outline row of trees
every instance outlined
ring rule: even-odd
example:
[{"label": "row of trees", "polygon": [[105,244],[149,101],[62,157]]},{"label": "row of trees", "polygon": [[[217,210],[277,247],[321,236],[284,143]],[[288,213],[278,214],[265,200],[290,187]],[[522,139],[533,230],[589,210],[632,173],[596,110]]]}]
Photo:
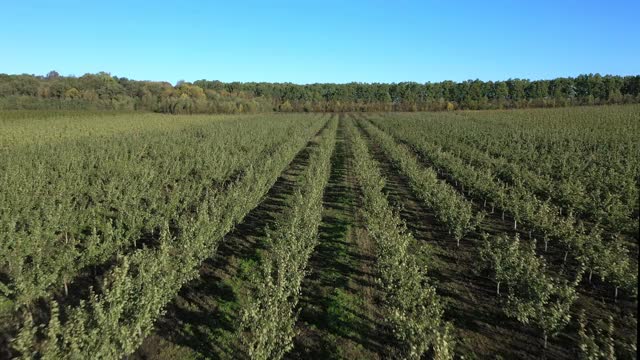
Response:
[{"label": "row of trees", "polygon": [[[601,137],[597,153],[589,155],[594,158],[587,167],[581,161],[585,156],[585,147],[591,146],[585,131],[576,133],[549,128],[547,132],[540,131],[541,135],[548,133],[547,141],[541,143],[531,126],[527,130],[527,134],[523,139],[511,128],[501,127],[499,119],[492,117],[495,123],[482,122],[479,126],[471,127],[458,121],[451,121],[448,113],[441,117],[417,120],[403,116],[393,120],[404,124],[411,122],[420,128],[416,138],[420,138],[449,153],[454,154],[464,162],[493,176],[495,180],[507,186],[520,188],[529,192],[539,199],[550,199],[551,204],[557,207],[560,215],[572,213],[578,218],[601,224],[612,232],[637,233],[638,225],[637,217],[638,191],[634,175],[638,167],[631,161],[626,161],[626,155],[631,151],[625,141],[612,131]],[[562,119],[564,125],[579,126],[573,117]],[[619,128],[617,121],[608,120],[605,125],[610,129]],[[575,114],[584,118],[588,115],[595,118],[609,114]],[[391,123],[387,125],[390,129],[396,125]],[[469,131],[473,131],[473,137],[468,136]],[[527,157],[531,160],[518,160]],[[515,119],[510,119],[513,125]]]},{"label": "row of trees", "polygon": [[374,141],[378,144],[393,163],[396,168],[409,179],[409,184],[417,196],[434,211],[438,221],[446,227],[449,233],[453,235],[459,245],[464,236],[475,229],[484,217],[484,213],[480,212],[474,215],[471,203],[458,193],[455,189],[445,182],[438,179],[436,172],[431,167],[424,167],[419,164],[418,160],[406,146],[397,143],[393,137],[377,128],[367,121],[362,119],[358,123]]},{"label": "row of trees", "polygon": [[[0,167],[6,172],[0,181],[0,220],[0,269],[10,280],[0,279],[0,292],[18,306],[28,306],[64,287],[65,298],[69,288],[78,291],[78,277],[120,255],[131,253],[143,246],[157,246],[158,234],[165,223],[176,224],[214,194],[224,194],[228,186],[241,180],[246,168],[257,162],[290,137],[292,129],[299,129],[300,119],[244,118],[244,126],[238,124],[237,120],[209,122],[205,126],[189,128],[166,138],[155,132],[130,134],[131,126],[123,125],[116,127],[122,132],[116,141],[106,136],[99,136],[60,143],[39,143],[31,146],[23,145],[1,152]],[[25,137],[34,141],[47,142],[34,132],[6,130],[9,137]],[[142,116],[138,121],[147,126],[154,125]],[[214,157],[197,156],[208,151],[219,155]],[[75,123],[77,134],[83,129]],[[74,122],[61,122],[69,127]]]},{"label": "row of trees", "polygon": [[376,265],[380,284],[384,293],[383,302],[386,314],[385,322],[390,328],[399,348],[398,358],[409,359],[422,359],[428,352],[435,359],[452,359],[455,341],[453,337],[453,328],[451,324],[443,320],[444,305],[427,275],[426,253],[427,247],[419,244],[407,229],[396,210],[391,207],[383,190],[385,181],[376,162],[369,153],[368,147],[353,124],[348,122],[348,132],[354,163],[354,168],[364,199],[363,213],[369,235],[376,241]]},{"label": "row of trees", "polygon": [[507,185],[497,180],[491,172],[473,167],[467,164],[454,154],[443,150],[428,139],[416,124],[406,123],[401,126],[397,122],[394,127],[379,120],[374,120],[376,125],[412,146],[414,150],[435,167],[443,171],[450,181],[460,185],[464,194],[483,202],[487,200],[504,213],[510,214],[514,220],[514,231],[519,223],[523,223],[530,229],[542,235],[545,245],[550,240],[556,242],[565,252],[565,261],[569,254],[584,263],[589,271],[597,273],[603,280],[607,279],[615,288],[615,298],[620,287],[633,297],[637,297],[637,271],[630,259],[629,252],[617,236],[604,240],[598,223],[587,229],[584,223],[572,214],[565,214],[548,200],[540,200],[526,188],[520,184]]},{"label": "row of trees", "polygon": [[177,114],[212,113],[251,113],[272,111],[272,103],[266,98],[242,92],[215,91],[180,81],[175,87],[167,82],[138,81],[112,76],[108,73],[86,74],[80,77],[63,77],[53,71],[45,76],[0,74],[0,109],[68,109],[148,111]]},{"label": "row of trees", "polygon": [[595,104],[628,103],[640,103],[640,76],[619,76],[594,74],[580,75],[574,78],[560,78],[549,80],[510,79],[505,81],[491,81],[469,80],[462,82],[445,81],[436,83],[405,82],[388,84],[378,83],[319,84],[298,85],[290,83],[224,82],[201,80],[190,83],[180,81],[174,86],[167,82],[137,81],[104,73],[86,74],[80,77],[61,76],[54,70],[45,76],[0,74],[0,109],[95,109],[140,110],[170,113],[238,113],[276,111],[288,112],[389,111],[409,111],[543,107]]},{"label": "row of trees", "polygon": [[479,254],[483,264],[492,272],[492,276],[496,284],[496,293],[500,296],[500,285],[505,284],[508,291],[507,297],[503,304],[503,310],[508,317],[514,318],[524,324],[533,324],[542,331],[545,349],[547,345],[548,336],[554,336],[566,326],[571,319],[571,307],[577,298],[576,288],[581,279],[582,269],[578,271],[573,282],[568,281],[562,277],[555,278],[547,274],[545,260],[537,255],[535,241],[529,242],[521,242],[517,234],[513,239],[506,235],[497,236],[490,239],[486,234]]},{"label": "row of trees", "polygon": [[[572,216],[568,214],[566,221],[553,222],[552,219],[564,219],[563,215],[557,212],[543,221],[540,216],[552,214],[550,205],[545,203],[539,213],[531,214],[535,201],[518,194],[503,193],[503,197],[489,196],[492,202],[497,202],[504,211],[506,201],[513,206],[507,207],[516,220],[522,218],[539,233],[545,234],[545,241],[550,237],[559,242],[567,253],[571,252],[579,265],[567,271],[564,265],[559,273],[548,272],[545,257],[537,254],[536,240],[521,242],[517,233],[514,239],[504,234],[490,238],[485,236],[478,253],[483,267],[491,272],[496,284],[496,292],[498,296],[507,289],[502,303],[505,314],[525,324],[530,324],[541,331],[546,346],[548,337],[557,335],[570,322],[572,306],[578,296],[576,290],[586,270],[590,282],[593,273],[599,274],[603,282],[607,280],[616,288],[614,297],[617,297],[617,290],[620,286],[636,298],[637,293],[633,288],[638,281],[627,251],[619,237],[603,240],[602,229],[596,225],[588,232],[581,221],[575,222]],[[428,189],[421,191],[420,184],[433,177],[425,171],[414,170],[415,155],[411,152],[416,151],[438,169],[446,169],[446,173],[439,174],[447,177],[461,189],[461,194],[474,198],[480,188],[477,184],[486,181],[497,184],[484,177],[483,172],[474,172],[472,176],[457,170],[464,166],[475,171],[471,166],[450,162],[444,167],[444,158],[428,156],[433,153],[445,154],[440,148],[432,147],[423,152],[416,139],[424,139],[423,134],[416,128],[412,128],[409,121],[402,124],[387,123],[385,131],[400,133],[397,140],[374,125],[382,126],[383,120],[366,121],[362,120],[358,123],[381,147],[398,168],[409,178],[410,184],[418,196],[434,210],[439,221],[448,228],[458,240],[464,232],[456,232],[467,227],[456,227],[461,222],[443,215],[456,213],[448,210],[447,204],[437,204],[436,199],[449,204],[457,201],[454,196],[446,197],[447,190],[434,183],[430,187],[438,196],[429,195]],[[612,325],[608,325],[606,339],[597,338],[592,332],[604,330],[581,330],[580,351],[587,358],[596,358],[593,354],[608,356],[613,353],[611,337]],[[485,212],[481,211],[476,214],[476,222],[482,219]],[[411,150],[398,141],[416,146]],[[387,119],[390,115],[381,115],[373,119]],[[525,213],[513,212],[514,207]],[[514,220],[514,231],[518,226]],[[542,224],[548,226],[542,230]]]},{"label": "row of trees", "polygon": [[259,267],[249,279],[250,289],[246,303],[241,310],[238,332],[238,336],[249,359],[280,359],[293,348],[293,341],[298,312],[297,306],[301,292],[302,282],[307,273],[307,264],[318,242],[318,231],[322,218],[322,203],[324,191],[329,179],[331,164],[331,158],[335,145],[337,119],[332,119],[321,135],[320,140],[309,156],[309,164],[299,181],[291,201],[292,205],[287,207],[273,229],[268,229],[265,241],[267,251],[260,259]]},{"label": "row of trees", "polygon": [[[322,125],[323,120],[319,118],[309,122],[297,122],[281,134],[287,139],[265,149],[268,161],[254,161],[246,165],[244,174],[223,187],[207,189],[181,201],[175,201],[177,215],[167,216],[160,232],[157,246],[146,246],[116,257],[111,267],[97,287],[89,289],[89,296],[59,303],[53,296],[44,296],[41,302],[50,304],[49,311],[36,312],[32,306],[20,306],[19,332],[11,342],[13,354],[25,358],[59,359],[64,358],[121,358],[133,353],[152,329],[155,321],[162,313],[165,306],[173,298],[184,284],[198,276],[198,267],[202,261],[214,254],[223,236],[242,220],[247,213],[258,204],[286,167]],[[167,192],[179,191],[180,186],[168,184],[165,188]],[[202,164],[192,174],[206,170],[208,164]],[[194,186],[195,181],[188,178],[185,187]],[[190,198],[198,198],[198,204],[192,207]],[[268,133],[263,142],[277,135]]]}]

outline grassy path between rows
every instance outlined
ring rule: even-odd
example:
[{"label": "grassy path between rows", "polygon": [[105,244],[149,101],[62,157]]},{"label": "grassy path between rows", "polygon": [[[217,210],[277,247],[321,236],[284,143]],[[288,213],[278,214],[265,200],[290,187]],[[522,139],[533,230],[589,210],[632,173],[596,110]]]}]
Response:
[{"label": "grassy path between rows", "polygon": [[385,352],[378,304],[380,297],[374,274],[375,251],[373,242],[367,235],[357,210],[361,201],[352,170],[350,153],[344,131],[344,120],[341,116],[337,134],[336,148],[332,160],[332,168],[328,186],[325,190],[323,202],[323,216],[319,238],[319,244],[309,262],[309,273],[304,281],[300,305],[301,311],[297,326],[298,334],[295,340],[295,348],[287,357],[292,359],[307,358],[338,359],[352,359],[356,358],[377,359]]}]

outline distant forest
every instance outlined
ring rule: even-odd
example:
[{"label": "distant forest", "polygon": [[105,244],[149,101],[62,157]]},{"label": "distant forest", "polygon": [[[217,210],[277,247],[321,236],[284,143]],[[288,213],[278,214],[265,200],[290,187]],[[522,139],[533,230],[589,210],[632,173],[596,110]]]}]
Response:
[{"label": "distant forest", "polygon": [[547,80],[510,79],[505,81],[490,81],[470,80],[462,82],[447,81],[432,83],[403,82],[390,84],[380,83],[318,84],[299,85],[288,83],[229,82],[199,80],[192,83],[180,81],[174,86],[168,82],[140,81],[114,76],[104,72],[79,76],[61,76],[54,70],[45,76],[0,74],[0,109],[136,110],[178,114],[218,113],[289,112],[404,111],[434,111],[464,109],[499,109],[633,103],[640,103],[640,76],[618,76],[593,74]]}]

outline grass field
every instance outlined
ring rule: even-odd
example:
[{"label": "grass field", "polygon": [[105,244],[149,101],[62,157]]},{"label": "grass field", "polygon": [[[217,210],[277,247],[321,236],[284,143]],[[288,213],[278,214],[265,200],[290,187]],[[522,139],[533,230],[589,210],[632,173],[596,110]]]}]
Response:
[{"label": "grass field", "polygon": [[0,111],[0,358],[108,358],[165,359],[243,358],[340,359],[432,358],[577,359],[636,359],[640,167],[640,105],[548,109],[399,113],[208,115],[185,116],[144,113]]}]

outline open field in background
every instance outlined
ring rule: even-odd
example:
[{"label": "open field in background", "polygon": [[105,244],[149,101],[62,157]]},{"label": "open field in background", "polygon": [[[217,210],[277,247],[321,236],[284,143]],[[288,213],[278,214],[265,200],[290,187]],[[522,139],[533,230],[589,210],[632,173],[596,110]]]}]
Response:
[{"label": "open field in background", "polygon": [[636,359],[640,168],[640,105],[546,109],[466,111],[430,113],[375,113],[216,115],[185,116],[144,113],[0,111],[0,358],[46,358],[226,359],[321,358],[433,358],[578,359]]}]

